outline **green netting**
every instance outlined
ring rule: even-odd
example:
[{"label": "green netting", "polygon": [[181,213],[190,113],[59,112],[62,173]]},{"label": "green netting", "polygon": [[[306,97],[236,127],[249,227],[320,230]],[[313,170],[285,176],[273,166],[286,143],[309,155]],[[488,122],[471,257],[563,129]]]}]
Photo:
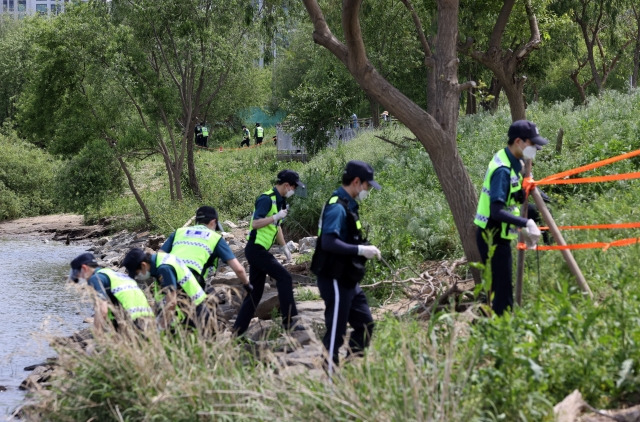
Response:
[{"label": "green netting", "polygon": [[273,127],[284,119],[287,113],[283,110],[279,110],[272,114],[268,113],[259,107],[250,107],[239,112],[238,115],[246,126],[250,128],[254,126],[257,121],[264,127]]}]

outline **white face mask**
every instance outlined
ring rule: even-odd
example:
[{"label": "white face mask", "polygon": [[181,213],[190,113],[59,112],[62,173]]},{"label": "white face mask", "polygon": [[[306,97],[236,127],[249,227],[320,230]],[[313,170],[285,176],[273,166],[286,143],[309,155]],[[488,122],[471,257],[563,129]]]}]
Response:
[{"label": "white face mask", "polygon": [[358,193],[357,199],[360,201],[362,201],[368,197],[369,193],[369,191],[365,189],[364,189]]},{"label": "white face mask", "polygon": [[536,155],[537,149],[535,146],[527,146],[523,151],[523,158],[525,159],[529,159],[533,160],[534,159]]},{"label": "white face mask", "polygon": [[295,190],[290,190],[285,193],[285,198],[289,198],[295,194]]},{"label": "white face mask", "polygon": [[149,279],[150,277],[150,273],[151,272],[147,271],[143,274],[137,274],[135,278],[138,281],[145,281]]}]

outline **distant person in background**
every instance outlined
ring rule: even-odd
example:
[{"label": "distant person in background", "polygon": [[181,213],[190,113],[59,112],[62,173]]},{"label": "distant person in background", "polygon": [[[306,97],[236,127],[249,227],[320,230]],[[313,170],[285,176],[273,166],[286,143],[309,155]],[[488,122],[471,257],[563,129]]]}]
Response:
[{"label": "distant person in background", "polygon": [[272,139],[273,142],[276,147],[277,145],[277,136],[273,136]]},{"label": "distant person in background", "polygon": [[356,114],[354,112],[351,116],[352,121],[351,126],[352,129],[358,129],[359,125],[358,124],[358,119]]},{"label": "distant person in background", "polygon": [[195,144],[198,146],[203,146],[202,139],[202,126],[200,122],[198,121],[194,129],[195,139]]},{"label": "distant person in background", "polygon": [[256,139],[256,145],[260,145],[263,141],[264,133],[264,128],[259,124],[261,123],[256,123],[256,126],[254,132],[254,136]]},{"label": "distant person in background", "polygon": [[207,146],[208,148],[208,141],[209,129],[208,129],[206,121],[205,121],[202,126],[201,130],[202,138],[202,143],[201,145],[206,148]]},{"label": "distant person in background", "polygon": [[[153,320],[154,314],[152,309],[148,302],[146,297],[135,281],[126,275],[106,268],[101,268],[92,253],[83,253],[71,261],[69,279],[77,283],[81,280],[85,280],[97,293],[95,300],[94,328],[100,332],[104,331],[108,320],[116,330],[128,321],[133,322],[134,326],[143,330],[147,328]],[[114,314],[109,307],[121,309],[126,321],[116,319],[120,315]]]},{"label": "distant person in background", "polygon": [[248,128],[244,125],[242,127],[242,135],[243,137],[240,147],[243,147],[245,144],[248,148],[250,145],[250,132]]},{"label": "distant person in background", "polygon": [[387,125],[388,124],[390,120],[388,111],[385,110],[381,115],[383,125]]}]

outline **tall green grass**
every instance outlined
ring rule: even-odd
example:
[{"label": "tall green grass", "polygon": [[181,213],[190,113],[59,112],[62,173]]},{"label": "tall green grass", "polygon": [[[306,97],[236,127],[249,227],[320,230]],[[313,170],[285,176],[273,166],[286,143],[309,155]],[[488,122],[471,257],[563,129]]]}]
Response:
[{"label": "tall green grass", "polygon": [[[46,420],[115,419],[140,420],[192,420],[196,419],[249,420],[333,420],[552,421],[552,406],[577,388],[591,405],[601,408],[639,402],[640,285],[636,274],[640,261],[640,246],[601,250],[574,251],[574,255],[594,293],[593,301],[583,296],[558,252],[526,253],[524,306],[501,318],[481,318],[472,326],[455,314],[439,313],[426,322],[388,317],[378,323],[371,348],[364,359],[345,365],[331,384],[320,370],[285,371],[274,360],[258,361],[233,342],[196,340],[187,336],[171,341],[162,338],[122,343],[114,339],[99,340],[95,355],[88,356],[65,349],[60,350],[62,369],[50,392],[41,395],[32,412]],[[346,145],[322,153],[307,163],[280,163],[275,160],[275,148],[267,146],[244,151],[199,153],[196,160],[205,199],[199,201],[189,198],[179,204],[168,202],[160,162],[150,176],[148,163],[136,170],[136,177],[148,188],[142,192],[158,222],[155,230],[167,233],[188,219],[200,202],[218,206],[222,219],[248,218],[256,196],[270,187],[278,170],[289,167],[297,170],[308,187],[309,196],[291,200],[291,214],[285,227],[291,237],[314,233],[321,206],[338,184],[343,165],[352,158],[370,161],[383,188],[361,204],[361,214],[372,239],[393,267],[415,266],[424,260],[459,256],[461,251],[449,212],[427,156],[422,146],[403,139],[408,133],[399,128],[383,134],[408,148],[396,148],[368,133]],[[528,116],[552,142],[537,155],[534,171],[537,178],[640,148],[640,92],[625,95],[611,92],[590,100],[590,106],[574,108],[570,103],[529,105]],[[552,197],[551,209],[559,225],[638,221],[639,181],[542,188]],[[491,155],[504,146],[510,118],[506,108],[493,115],[483,114],[461,118],[458,137],[459,150],[472,179],[479,187]],[[564,231],[569,244],[638,236],[638,230],[612,231]],[[135,204],[130,197],[116,198],[102,213],[137,216]],[[636,171],[640,161],[634,158],[590,173],[603,174]],[[391,270],[372,262],[366,283],[388,276]],[[563,153],[555,154],[556,132],[564,129]]]}]

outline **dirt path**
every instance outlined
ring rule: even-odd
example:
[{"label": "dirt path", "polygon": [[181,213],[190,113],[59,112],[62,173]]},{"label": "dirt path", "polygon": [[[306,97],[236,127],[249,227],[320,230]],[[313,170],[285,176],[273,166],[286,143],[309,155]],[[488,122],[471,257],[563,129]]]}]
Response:
[{"label": "dirt path", "polygon": [[84,219],[82,215],[66,214],[40,216],[0,222],[0,236],[17,237],[45,237],[54,240],[63,240],[75,241],[103,235],[107,230],[104,225],[96,225],[90,226],[84,225]]}]

